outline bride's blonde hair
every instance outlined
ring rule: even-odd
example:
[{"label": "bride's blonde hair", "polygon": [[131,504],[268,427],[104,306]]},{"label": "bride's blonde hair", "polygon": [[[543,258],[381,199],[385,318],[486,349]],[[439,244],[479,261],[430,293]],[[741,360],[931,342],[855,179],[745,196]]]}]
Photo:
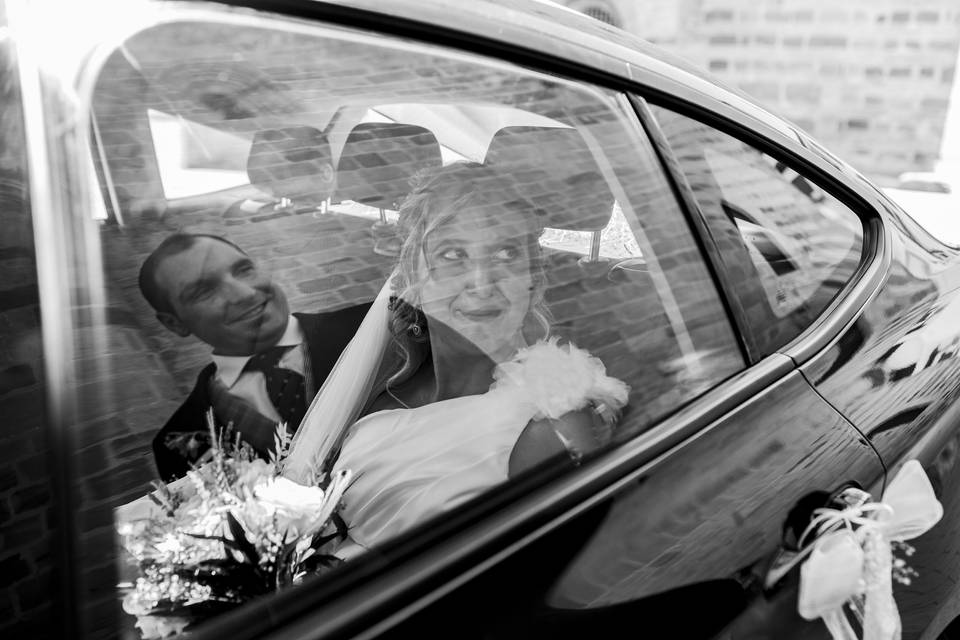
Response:
[{"label": "bride's blonde hair", "polygon": [[431,232],[456,216],[459,211],[472,206],[497,206],[518,211],[528,226],[527,239],[531,278],[533,282],[528,318],[537,334],[532,340],[544,338],[550,334],[552,318],[545,300],[546,278],[539,238],[543,231],[542,219],[545,214],[520,193],[514,180],[489,166],[471,162],[457,162],[441,168],[418,174],[410,193],[399,208],[398,227],[402,245],[392,287],[397,294],[391,301],[391,330],[403,360],[402,368],[389,379],[388,385],[398,384],[409,378],[429,355],[429,334],[424,314],[420,309],[420,288],[423,276],[423,243]]}]

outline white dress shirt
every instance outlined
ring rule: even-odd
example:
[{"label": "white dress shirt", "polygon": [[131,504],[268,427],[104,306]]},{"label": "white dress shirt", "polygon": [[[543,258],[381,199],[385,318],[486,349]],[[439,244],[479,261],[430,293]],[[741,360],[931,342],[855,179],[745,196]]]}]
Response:
[{"label": "white dress shirt", "polygon": [[[281,422],[280,417],[267,393],[264,373],[260,371],[242,371],[252,356],[226,356],[213,354],[212,358],[217,368],[216,376],[229,390],[233,394],[251,402],[261,414],[274,421]],[[278,366],[292,370],[306,377],[305,370],[306,358],[304,336],[298,320],[291,315],[284,333],[275,346],[298,346],[283,355]]]}]

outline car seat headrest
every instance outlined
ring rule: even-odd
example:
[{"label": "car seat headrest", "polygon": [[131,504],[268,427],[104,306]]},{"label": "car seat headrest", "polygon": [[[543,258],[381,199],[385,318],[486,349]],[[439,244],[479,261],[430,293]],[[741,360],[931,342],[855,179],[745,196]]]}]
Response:
[{"label": "car seat headrest", "polygon": [[411,188],[411,178],[422,169],[439,167],[442,163],[440,145],[432,132],[420,126],[397,123],[361,123],[353,128],[346,140],[337,165],[337,187],[334,201],[350,200],[373,207],[395,210]]},{"label": "car seat headrest", "polygon": [[335,186],[335,177],[330,146],[325,135],[316,128],[308,126],[292,126],[258,131],[254,136],[247,164],[247,173],[251,184],[279,198],[289,198],[299,204],[319,204],[331,196]]},{"label": "car seat headrest", "polygon": [[496,167],[513,177],[522,193],[546,214],[545,226],[560,229],[595,231],[605,228],[611,218],[614,197],[583,137],[576,129],[560,127],[513,126],[503,128],[495,133],[486,152],[484,163]]}]

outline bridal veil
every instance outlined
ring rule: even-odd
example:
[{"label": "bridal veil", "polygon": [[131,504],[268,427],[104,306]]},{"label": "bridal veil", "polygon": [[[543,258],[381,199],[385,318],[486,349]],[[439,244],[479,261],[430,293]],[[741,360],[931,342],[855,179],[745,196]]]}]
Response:
[{"label": "bridal veil", "polygon": [[340,445],[349,427],[357,418],[371,390],[390,339],[388,326],[392,273],[387,279],[353,338],[340,356],[331,373],[310,405],[291,445],[290,451],[284,463],[283,475],[293,481],[307,483],[328,457]]}]

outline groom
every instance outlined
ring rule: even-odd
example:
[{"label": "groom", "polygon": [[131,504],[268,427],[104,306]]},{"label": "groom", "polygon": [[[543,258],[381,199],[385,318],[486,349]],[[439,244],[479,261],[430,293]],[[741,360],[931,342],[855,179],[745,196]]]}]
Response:
[{"label": "groom", "polygon": [[284,293],[244,250],[226,239],[215,235],[178,233],[166,238],[145,260],[138,275],[141,293],[154,309],[158,320],[169,330],[183,337],[192,335],[212,347],[211,363],[201,370],[193,391],[153,439],[153,452],[162,481],[182,477],[211,446],[205,415],[212,406],[218,428],[232,422],[234,430],[262,456],[272,449],[276,424],[285,421],[291,431],[297,428],[309,404],[362,321],[369,303],[321,314],[291,313]]}]

